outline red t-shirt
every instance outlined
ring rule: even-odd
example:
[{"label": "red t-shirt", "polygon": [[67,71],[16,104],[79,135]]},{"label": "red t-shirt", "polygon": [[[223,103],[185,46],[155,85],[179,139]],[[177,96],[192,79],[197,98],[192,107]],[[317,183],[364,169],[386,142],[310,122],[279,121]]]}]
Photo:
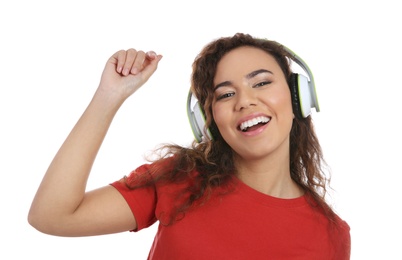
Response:
[{"label": "red t-shirt", "polygon": [[[174,195],[177,190],[183,187],[183,184],[156,185],[156,187],[141,188],[132,190],[127,187],[122,179],[111,184],[124,196],[134,215],[138,226],[137,231],[147,227],[159,220],[159,227],[149,254],[149,259],[190,260],[215,259],[224,260],[293,259],[319,260],[330,259],[342,260],[350,258],[351,241],[350,236],[350,229],[347,223],[338,218],[338,228],[330,225],[328,219],[319,211],[308,203],[305,196],[293,199],[281,199],[266,195],[255,190],[233,177],[233,190],[224,195],[216,191],[206,203],[186,212],[184,217],[170,225],[163,225],[168,221],[164,218],[171,212],[172,206],[177,204]],[[150,165],[146,164],[136,169],[133,173],[140,174],[147,171]]]}]

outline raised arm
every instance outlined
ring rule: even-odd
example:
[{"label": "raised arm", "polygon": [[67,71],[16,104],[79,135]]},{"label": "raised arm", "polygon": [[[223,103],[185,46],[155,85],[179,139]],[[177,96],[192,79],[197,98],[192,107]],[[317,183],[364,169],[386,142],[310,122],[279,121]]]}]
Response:
[{"label": "raised arm", "polygon": [[86,193],[86,184],[94,161],[115,114],[126,99],[143,85],[155,71],[162,57],[152,52],[145,53],[134,49],[117,51],[106,63],[99,86],[88,106],[60,148],[50,165],[41,183],[33,200],[28,216],[28,222],[39,231],[49,234],[61,236],[83,236],[113,233],[124,231],[136,228],[136,221],[123,197],[112,187],[108,185]]}]

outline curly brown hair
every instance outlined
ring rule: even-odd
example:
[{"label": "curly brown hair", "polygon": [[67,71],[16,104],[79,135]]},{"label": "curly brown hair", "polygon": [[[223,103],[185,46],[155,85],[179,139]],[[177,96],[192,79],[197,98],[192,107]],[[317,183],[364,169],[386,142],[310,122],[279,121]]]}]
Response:
[{"label": "curly brown hair", "polygon": [[[196,58],[192,66],[193,70],[191,81],[191,89],[204,109],[206,120],[206,126],[212,131],[213,139],[198,143],[194,141],[190,148],[172,144],[165,144],[160,148],[163,152],[158,160],[164,164],[154,164],[150,169],[151,178],[143,177],[133,178],[126,184],[131,188],[135,188],[157,184],[185,182],[191,178],[191,184],[177,196],[186,194],[186,200],[176,210],[175,215],[171,217],[172,222],[184,214],[191,207],[204,198],[208,198],[208,194],[216,187],[230,184],[230,180],[236,173],[233,151],[219,133],[212,116],[213,83],[218,63],[225,54],[236,48],[243,46],[251,46],[262,50],[273,56],[283,72],[289,84],[292,79],[292,72],[290,68],[290,63],[294,58],[293,54],[289,52],[287,48],[275,41],[253,37],[247,34],[238,33],[231,37],[222,37],[206,45]],[[304,118],[294,118],[290,134],[290,166],[291,178],[312,198],[311,205],[320,209],[325,213],[329,220],[335,220],[335,214],[325,199],[330,179],[323,170],[324,161],[322,150],[316,135],[312,121],[311,116]],[[196,171],[200,174],[192,174]]]}]

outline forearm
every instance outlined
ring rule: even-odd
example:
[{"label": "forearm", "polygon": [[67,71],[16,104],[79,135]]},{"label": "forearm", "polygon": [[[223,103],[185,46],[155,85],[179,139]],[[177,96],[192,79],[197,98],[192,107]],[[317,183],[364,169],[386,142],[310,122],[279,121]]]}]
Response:
[{"label": "forearm", "polygon": [[37,192],[32,204],[30,214],[35,219],[59,219],[70,214],[73,214],[80,204],[84,196],[87,180],[92,166],[101,145],[115,114],[121,104],[115,101],[111,101],[111,98],[101,93],[97,92],[85,111],[64,142],[55,156],[48,169]]}]

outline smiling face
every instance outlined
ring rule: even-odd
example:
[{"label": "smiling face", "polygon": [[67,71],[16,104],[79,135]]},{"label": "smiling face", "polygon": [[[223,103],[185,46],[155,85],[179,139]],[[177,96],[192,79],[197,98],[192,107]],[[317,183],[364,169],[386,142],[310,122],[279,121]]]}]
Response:
[{"label": "smiling face", "polygon": [[288,156],[289,152],[289,134],[292,126],[293,116],[290,91],[284,74],[274,58],[263,50],[254,47],[244,46],[232,50],[222,57],[218,64],[214,80],[214,98],[212,104],[212,111],[214,120],[223,138],[241,158],[249,160],[262,158],[270,155],[279,153]]}]

